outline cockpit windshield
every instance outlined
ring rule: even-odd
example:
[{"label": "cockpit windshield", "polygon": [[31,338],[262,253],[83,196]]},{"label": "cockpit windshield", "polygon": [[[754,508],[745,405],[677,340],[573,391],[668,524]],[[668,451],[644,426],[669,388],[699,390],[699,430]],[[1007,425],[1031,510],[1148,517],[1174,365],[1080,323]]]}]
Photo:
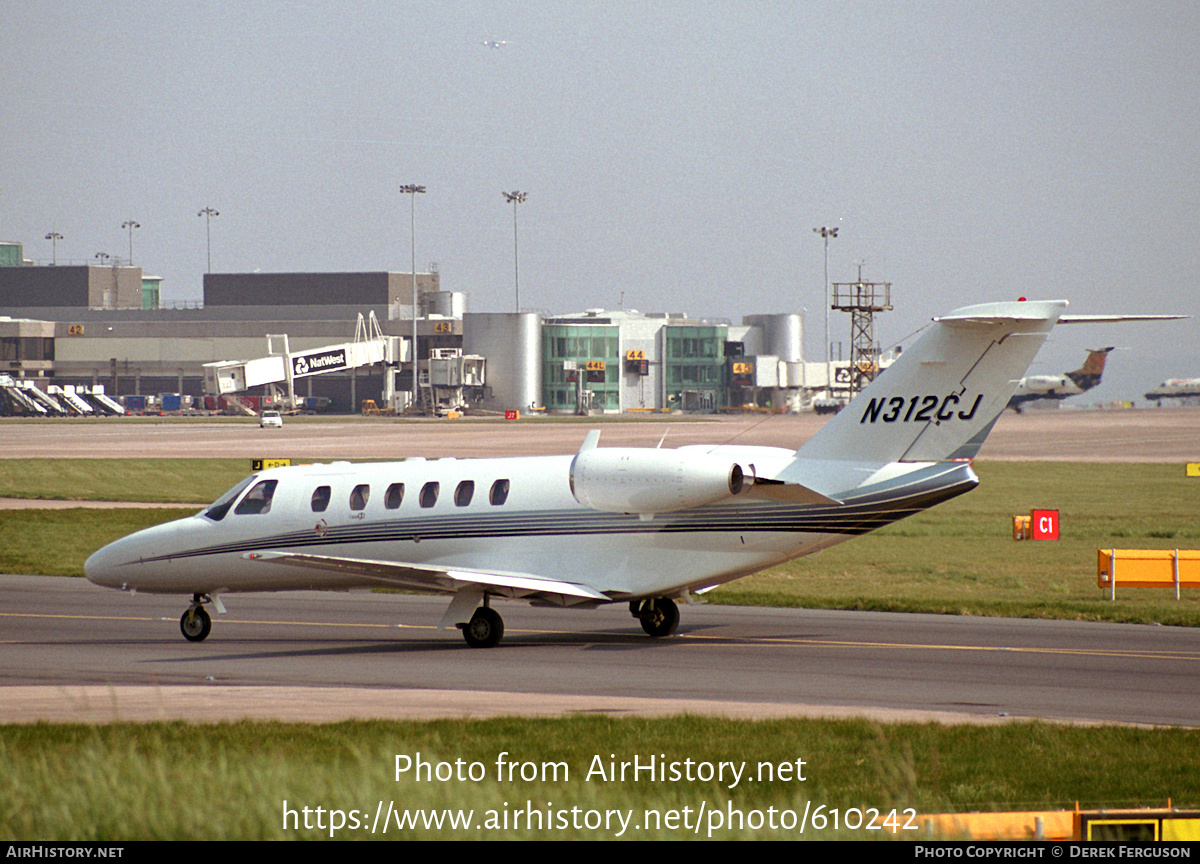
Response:
[{"label": "cockpit windshield", "polygon": [[274,492],[278,483],[275,479],[260,481],[241,501],[235,510],[235,515],[260,515],[268,513],[270,510]]},{"label": "cockpit windshield", "polygon": [[221,521],[236,499],[251,483],[257,479],[257,475],[251,475],[241,481],[234,487],[217,499],[206,511],[202,514],[214,521]]}]

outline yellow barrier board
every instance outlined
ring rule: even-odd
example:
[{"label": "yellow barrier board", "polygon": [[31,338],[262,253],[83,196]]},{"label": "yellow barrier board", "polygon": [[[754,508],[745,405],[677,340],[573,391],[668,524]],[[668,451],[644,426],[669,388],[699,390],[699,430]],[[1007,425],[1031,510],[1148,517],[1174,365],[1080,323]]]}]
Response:
[{"label": "yellow barrier board", "polygon": [[1186,463],[1186,476],[1191,477],[1200,477],[1200,463]]},{"label": "yellow barrier board", "polygon": [[1200,550],[1156,550],[1098,549],[1098,587],[1112,588],[1114,579],[1117,585],[1132,587],[1173,587],[1193,588],[1200,587]]},{"label": "yellow barrier board", "polygon": [[924,836],[944,840],[980,839],[1014,841],[1028,841],[1037,839],[1056,840],[1070,840],[1075,838],[1074,811],[1049,811],[1045,812],[1018,812],[920,815],[916,818]]},{"label": "yellow barrier board", "polygon": [[1132,811],[1065,811],[925,814],[915,817],[923,839],[953,840],[1029,841],[1041,839],[1053,841],[1080,840],[1124,842],[1141,840],[1182,841],[1200,841],[1200,812],[1153,809]]},{"label": "yellow barrier board", "polygon": [[1101,811],[1081,811],[1076,814],[1075,839],[1083,841],[1120,842],[1173,841],[1194,841],[1197,837],[1198,815],[1197,811],[1161,810],[1152,808],[1147,810]]},{"label": "yellow barrier board", "polygon": [[1179,819],[1163,820],[1162,841],[1184,841],[1195,842],[1200,841],[1200,819],[1195,818],[1187,819]]}]

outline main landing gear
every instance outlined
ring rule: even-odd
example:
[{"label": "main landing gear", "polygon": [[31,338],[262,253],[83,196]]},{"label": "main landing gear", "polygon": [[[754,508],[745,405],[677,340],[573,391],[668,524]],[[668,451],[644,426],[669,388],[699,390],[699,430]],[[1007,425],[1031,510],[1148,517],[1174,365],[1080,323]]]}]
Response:
[{"label": "main landing gear", "polygon": [[468,645],[473,648],[491,648],[499,644],[504,632],[504,625],[501,616],[494,610],[487,605],[487,595],[484,599],[484,605],[476,609],[468,623],[458,625]]},{"label": "main landing gear", "polygon": [[190,642],[201,642],[209,635],[212,625],[212,620],[202,604],[212,602],[208,595],[194,594],[192,603],[180,619],[180,625],[183,636]]},{"label": "main landing gear", "polygon": [[674,633],[678,625],[680,616],[677,605],[670,598],[653,598],[639,601],[631,601],[629,606],[631,614],[640,620],[641,625],[645,632],[652,637],[665,637]]},{"label": "main landing gear", "polygon": [[504,625],[501,617],[495,610],[485,607],[480,607],[475,612],[469,622],[462,626],[462,631],[467,644],[474,648],[488,648],[496,646],[501,640],[504,630]]}]

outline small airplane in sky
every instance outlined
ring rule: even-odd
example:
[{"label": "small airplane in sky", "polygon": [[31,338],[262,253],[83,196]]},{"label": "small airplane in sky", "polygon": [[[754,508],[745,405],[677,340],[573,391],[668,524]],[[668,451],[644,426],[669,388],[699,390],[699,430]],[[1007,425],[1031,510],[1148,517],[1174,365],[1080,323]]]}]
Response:
[{"label": "small airplane in sky", "polygon": [[1080,369],[1059,375],[1028,376],[1020,379],[1008,405],[1020,414],[1025,403],[1037,400],[1060,400],[1083,393],[1097,386],[1101,381],[1107,356],[1115,348],[1110,346],[1102,349],[1089,349],[1089,354],[1084,364]]},{"label": "small airplane in sky", "polygon": [[487,39],[482,41],[481,44],[486,47],[494,49],[499,49],[506,45],[510,44],[510,42],[506,40]]},{"label": "small airplane in sky", "polygon": [[437,592],[452,596],[440,626],[458,626],[471,647],[496,646],[505,628],[492,600],[522,600],[540,606],[586,608],[622,602],[651,637],[669,636],[679,624],[678,605],[712,588],[782,562],[839,544],[971,490],[979,483],[970,463],[1055,323],[1128,320],[1151,316],[1066,316],[1066,300],[970,305],[933,320],[918,341],[799,449],[733,445],[689,446],[676,449],[599,447],[599,431],[591,431],[576,454],[544,457],[321,464],[273,469],[252,474],[195,516],[136,532],[97,551],[85,563],[86,578],[96,584],[134,592],[191,594],[180,628],[190,641],[204,640],[212,627],[206,605],[224,613],[223,595],[240,592],[385,587]]}]

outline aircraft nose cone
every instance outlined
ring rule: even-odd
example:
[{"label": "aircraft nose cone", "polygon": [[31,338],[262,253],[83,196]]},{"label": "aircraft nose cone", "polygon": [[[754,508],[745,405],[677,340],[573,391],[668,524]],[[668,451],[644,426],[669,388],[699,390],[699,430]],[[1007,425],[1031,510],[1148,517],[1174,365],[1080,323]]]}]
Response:
[{"label": "aircraft nose cone", "polygon": [[121,571],[129,569],[121,566],[128,563],[128,556],[122,553],[121,546],[125,545],[125,541],[117,541],[102,548],[90,556],[84,564],[85,577],[91,582],[100,586],[120,588],[124,586],[128,576]]},{"label": "aircraft nose cone", "polygon": [[[179,575],[168,554],[189,548],[198,535],[189,517],[147,528],[108,544],[89,557],[84,564],[85,577],[94,584],[125,590],[173,591],[177,588],[171,581],[172,574]],[[178,590],[191,591],[190,584]]]}]

